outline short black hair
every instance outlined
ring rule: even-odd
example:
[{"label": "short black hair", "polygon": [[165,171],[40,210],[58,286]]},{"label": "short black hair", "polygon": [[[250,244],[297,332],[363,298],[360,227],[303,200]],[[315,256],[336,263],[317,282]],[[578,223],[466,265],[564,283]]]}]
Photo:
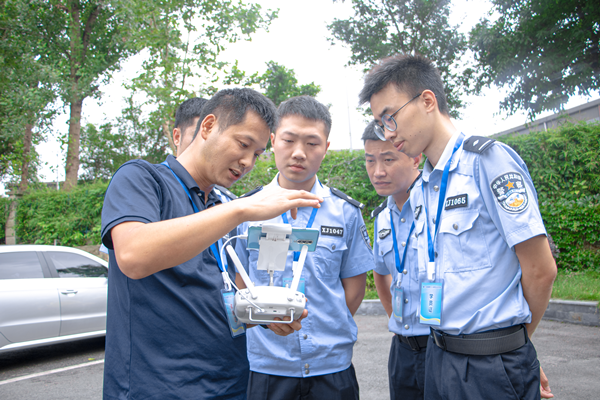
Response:
[{"label": "short black hair", "polygon": [[250,88],[232,88],[218,91],[204,106],[194,133],[194,139],[198,133],[201,123],[206,117],[211,114],[216,116],[219,122],[219,127],[220,131],[224,131],[230,126],[242,123],[245,119],[248,111],[253,111],[263,120],[272,132],[276,122],[276,108],[272,101],[262,94]]},{"label": "short black hair", "polygon": [[431,61],[424,57],[419,55],[407,55],[400,54],[384,59],[370,70],[365,77],[363,88],[359,95],[359,105],[370,102],[371,97],[382,90],[390,84],[394,84],[397,89],[405,93],[410,97],[414,97],[426,90],[431,90],[436,96],[439,111],[444,114],[449,115],[448,107],[444,89],[444,85],[438,70],[434,66]]},{"label": "short black hair", "polygon": [[328,108],[313,97],[306,95],[293,97],[281,103],[277,110],[277,124],[274,131],[276,131],[282,118],[292,115],[297,115],[313,121],[320,121],[324,123],[326,137],[328,137],[331,129],[332,121]]},{"label": "short black hair", "polygon": [[368,140],[381,141],[381,140],[376,134],[374,129],[377,123],[373,120],[366,126],[362,135],[361,140],[363,140],[363,143],[367,141]]},{"label": "short black hair", "polygon": [[190,126],[194,125],[194,119],[200,117],[203,107],[209,100],[202,98],[195,97],[197,98],[191,98],[181,103],[176,111],[174,128],[179,128],[183,136],[184,131]]}]

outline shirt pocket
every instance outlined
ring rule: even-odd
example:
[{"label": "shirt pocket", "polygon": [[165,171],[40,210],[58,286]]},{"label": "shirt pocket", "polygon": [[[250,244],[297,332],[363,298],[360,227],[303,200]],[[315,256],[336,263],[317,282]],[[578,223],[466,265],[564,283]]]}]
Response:
[{"label": "shirt pocket", "polygon": [[441,221],[439,234],[443,234],[444,268],[444,272],[452,272],[467,271],[487,268],[491,267],[491,261],[489,256],[489,252],[485,237],[479,225],[479,212],[472,210],[467,212],[455,212],[448,215]]},{"label": "shirt pocket", "polygon": [[325,237],[321,236],[318,241],[315,252],[315,267],[318,278],[324,279],[339,278],[344,253],[347,249],[346,241],[342,238],[330,237]]}]

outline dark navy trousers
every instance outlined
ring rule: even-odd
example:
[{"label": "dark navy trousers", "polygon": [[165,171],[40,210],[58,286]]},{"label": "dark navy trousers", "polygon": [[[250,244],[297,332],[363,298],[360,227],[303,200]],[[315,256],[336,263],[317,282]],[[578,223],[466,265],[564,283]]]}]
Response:
[{"label": "dark navy trousers", "polygon": [[518,400],[540,400],[540,366],[534,346],[529,340],[519,349],[504,354],[485,356],[475,356],[463,355],[442,350],[433,341],[430,337],[428,342],[426,360],[425,387],[425,400],[483,400],[487,399]]},{"label": "dark navy trousers", "polygon": [[388,372],[390,396],[390,400],[422,400],[424,396],[425,367],[426,359],[426,347],[417,351],[412,350],[410,346],[401,342],[397,335],[393,335],[390,350],[388,364]]},{"label": "dark navy trousers", "polygon": [[259,373],[250,371],[247,395],[247,400],[359,400],[359,390],[354,368],[352,365],[347,369],[340,372],[318,376],[302,378],[278,376]]}]

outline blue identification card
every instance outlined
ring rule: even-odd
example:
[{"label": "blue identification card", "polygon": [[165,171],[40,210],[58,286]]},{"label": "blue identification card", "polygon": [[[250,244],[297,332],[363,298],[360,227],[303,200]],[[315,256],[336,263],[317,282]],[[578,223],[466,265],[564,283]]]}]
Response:
[{"label": "blue identification card", "polygon": [[245,324],[239,321],[234,311],[234,302],[235,292],[231,290],[232,291],[227,291],[222,288],[221,292],[224,303],[226,313],[231,334],[234,338],[245,333]]},{"label": "blue identification card", "polygon": [[421,286],[420,322],[422,324],[439,326],[441,323],[441,317],[443,282],[423,282]]},{"label": "blue identification card", "polygon": [[[299,281],[298,287],[297,291],[305,295],[306,295],[305,290],[305,279],[301,277]],[[292,285],[293,278],[289,277],[284,277],[282,280],[282,286],[284,287],[288,287],[288,288]]]},{"label": "blue identification card", "polygon": [[402,288],[396,285],[394,286],[393,295],[392,305],[393,309],[393,316],[397,321],[401,323],[403,319],[402,314],[403,316],[403,305],[404,301],[403,290]]}]

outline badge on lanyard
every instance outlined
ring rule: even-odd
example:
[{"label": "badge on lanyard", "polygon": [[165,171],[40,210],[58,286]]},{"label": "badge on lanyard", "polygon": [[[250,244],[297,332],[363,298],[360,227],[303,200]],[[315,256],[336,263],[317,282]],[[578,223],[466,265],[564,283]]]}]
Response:
[{"label": "badge on lanyard", "polygon": [[420,322],[422,324],[439,326],[441,323],[443,282],[423,282],[421,288]]},{"label": "badge on lanyard", "polygon": [[402,323],[403,317],[403,307],[404,299],[403,290],[400,286],[399,281],[395,286],[393,292],[392,309],[393,307],[393,316],[398,322]]},{"label": "badge on lanyard", "polygon": [[228,323],[232,337],[236,337],[245,333],[245,324],[239,321],[234,311],[234,303],[235,293],[233,290],[229,290],[222,289],[221,293],[224,304],[227,317]]},{"label": "badge on lanyard", "polygon": [[[306,295],[305,290],[305,280],[302,276],[299,281],[299,285],[298,286],[297,291],[302,293],[302,294]],[[291,286],[293,279],[292,277],[284,277],[282,286],[287,288],[291,287]]]}]

